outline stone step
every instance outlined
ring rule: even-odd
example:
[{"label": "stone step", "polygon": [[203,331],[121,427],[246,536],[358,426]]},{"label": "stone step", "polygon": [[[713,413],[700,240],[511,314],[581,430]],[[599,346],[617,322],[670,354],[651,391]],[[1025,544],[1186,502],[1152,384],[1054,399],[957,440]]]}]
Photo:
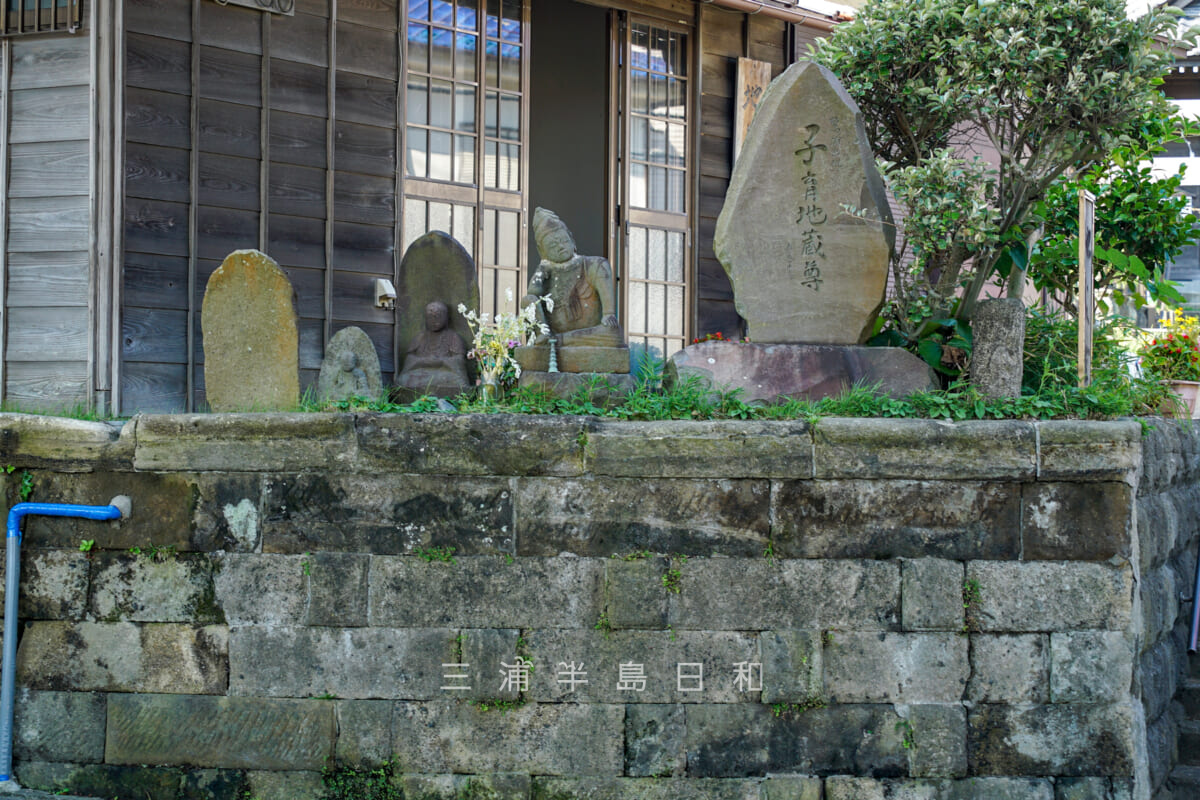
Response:
[{"label": "stone step", "polygon": [[1192,766],[1178,766],[1171,773],[1168,780],[1168,784],[1175,798],[1200,798],[1200,767]]},{"label": "stone step", "polygon": [[1200,678],[1191,677],[1185,679],[1179,691],[1179,698],[1183,706],[1188,719],[1200,721]]},{"label": "stone step", "polygon": [[1179,750],[1179,764],[1187,766],[1195,766],[1200,767],[1200,721],[1188,720],[1181,724],[1178,746]]}]

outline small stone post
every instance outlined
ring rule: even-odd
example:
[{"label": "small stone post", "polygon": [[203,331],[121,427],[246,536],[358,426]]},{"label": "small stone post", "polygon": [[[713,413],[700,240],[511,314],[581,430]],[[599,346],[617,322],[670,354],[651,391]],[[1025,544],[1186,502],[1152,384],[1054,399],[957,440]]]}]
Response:
[{"label": "small stone post", "polygon": [[1025,334],[1025,306],[1019,298],[988,299],[979,303],[972,323],[974,345],[970,368],[971,383],[985,396],[991,398],[1015,397],[1020,395],[1023,371],[1023,350]]}]

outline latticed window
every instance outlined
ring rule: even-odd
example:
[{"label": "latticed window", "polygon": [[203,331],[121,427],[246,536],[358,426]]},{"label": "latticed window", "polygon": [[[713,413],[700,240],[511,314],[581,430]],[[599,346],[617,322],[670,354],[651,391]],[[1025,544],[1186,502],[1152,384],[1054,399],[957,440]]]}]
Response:
[{"label": "latticed window", "polygon": [[82,0],[4,0],[0,8],[0,36],[11,36],[57,32],[74,32],[82,25]]}]

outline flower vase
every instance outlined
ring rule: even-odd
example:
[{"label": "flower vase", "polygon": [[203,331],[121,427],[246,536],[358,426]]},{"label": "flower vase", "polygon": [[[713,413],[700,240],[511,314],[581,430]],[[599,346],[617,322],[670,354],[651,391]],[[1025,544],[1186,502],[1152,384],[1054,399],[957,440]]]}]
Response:
[{"label": "flower vase", "polygon": [[491,404],[497,400],[499,393],[498,383],[493,379],[485,379],[482,384],[482,398],[485,404]]},{"label": "flower vase", "polygon": [[1200,409],[1198,409],[1198,400],[1200,400],[1200,382],[1194,381],[1171,380],[1166,382],[1174,398],[1166,401],[1160,409],[1164,416],[1178,417],[1189,417],[1193,419],[1200,419]]}]

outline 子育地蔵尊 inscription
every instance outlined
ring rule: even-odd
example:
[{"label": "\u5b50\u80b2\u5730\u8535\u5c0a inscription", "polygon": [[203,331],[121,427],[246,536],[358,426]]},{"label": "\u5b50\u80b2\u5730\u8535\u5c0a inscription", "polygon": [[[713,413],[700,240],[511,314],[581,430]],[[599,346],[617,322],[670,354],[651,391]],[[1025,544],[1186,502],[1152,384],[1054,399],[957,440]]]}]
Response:
[{"label": "\u5b50\u80b2\u5730\u8535\u5c0a inscription", "polygon": [[[798,211],[796,222],[801,228],[801,254],[804,276],[800,284],[814,291],[819,291],[822,282],[820,263],[823,258],[822,237],[817,228],[827,223],[828,215],[820,203],[818,178],[811,168],[818,153],[828,150],[827,145],[814,141],[821,130],[818,124],[809,124],[804,127],[808,136],[795,154],[806,169],[801,181],[804,192]],[[789,266],[793,265],[789,258]]]}]

